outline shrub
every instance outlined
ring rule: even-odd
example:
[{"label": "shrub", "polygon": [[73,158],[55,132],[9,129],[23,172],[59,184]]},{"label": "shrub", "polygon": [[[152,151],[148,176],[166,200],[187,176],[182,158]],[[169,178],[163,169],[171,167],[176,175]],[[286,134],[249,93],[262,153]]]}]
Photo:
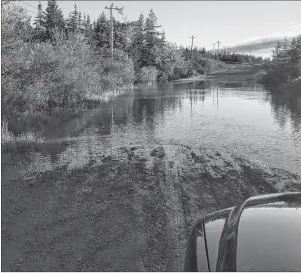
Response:
[{"label": "shrub", "polygon": [[298,77],[299,70],[298,67],[294,66],[288,66],[284,67],[271,67],[267,69],[266,74],[262,76],[261,81],[262,84],[278,85],[282,83],[287,83]]},{"label": "shrub", "polygon": [[141,69],[136,76],[136,81],[140,83],[149,83],[156,82],[157,80],[158,75],[158,71],[155,67],[151,66],[145,66],[147,67],[142,67]]},{"label": "shrub", "polygon": [[[7,39],[4,39],[2,45],[2,76],[2,115],[11,120],[28,117],[38,111],[46,110],[46,109],[75,107],[79,101],[92,96],[98,96],[104,93],[113,92],[117,90],[131,85],[134,75],[133,62],[121,51],[115,51],[114,61],[112,62],[110,58],[106,58],[103,53],[98,52],[80,36],[70,34],[67,40],[58,33],[55,33],[56,37],[56,41],[55,45],[48,42],[38,43],[29,43],[19,37],[13,35],[11,28],[8,24],[11,20],[7,19],[3,27],[6,32]],[[20,21],[22,18],[23,14],[16,13],[19,17],[12,17]],[[12,50],[10,44],[14,45]]]}]

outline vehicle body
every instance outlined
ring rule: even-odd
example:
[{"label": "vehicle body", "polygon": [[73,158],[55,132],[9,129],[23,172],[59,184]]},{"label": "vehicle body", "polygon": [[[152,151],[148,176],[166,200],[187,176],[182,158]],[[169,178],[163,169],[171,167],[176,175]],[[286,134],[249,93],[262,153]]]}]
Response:
[{"label": "vehicle body", "polygon": [[184,271],[297,271],[301,271],[301,192],[294,193],[285,193],[261,195],[249,198],[242,205],[222,210],[208,215],[198,221],[194,227],[190,236],[187,248],[185,262]]}]

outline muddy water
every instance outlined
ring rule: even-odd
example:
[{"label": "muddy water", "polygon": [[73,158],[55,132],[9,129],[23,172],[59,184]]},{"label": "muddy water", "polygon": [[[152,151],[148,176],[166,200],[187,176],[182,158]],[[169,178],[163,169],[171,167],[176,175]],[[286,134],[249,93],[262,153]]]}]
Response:
[{"label": "muddy water", "polygon": [[50,170],[58,167],[67,165],[69,169],[82,166],[90,162],[98,161],[99,155],[114,153],[118,147],[126,145],[151,145],[155,144],[172,145],[184,145],[194,148],[214,148],[237,154],[251,160],[257,160],[269,166],[283,169],[297,174],[301,174],[301,139],[300,135],[301,119],[301,103],[300,98],[293,98],[290,103],[281,101],[262,87],[253,83],[237,82],[200,81],[200,82],[173,83],[162,85],[135,88],[132,93],[121,96],[111,101],[101,104],[99,108],[88,111],[79,118],[45,133],[45,143],[39,147],[40,151],[33,154],[29,165],[24,172]]}]

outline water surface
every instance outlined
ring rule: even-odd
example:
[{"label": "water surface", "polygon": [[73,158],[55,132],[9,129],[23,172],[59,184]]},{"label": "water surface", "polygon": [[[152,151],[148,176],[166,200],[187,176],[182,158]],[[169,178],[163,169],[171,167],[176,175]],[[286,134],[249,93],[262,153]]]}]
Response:
[{"label": "water surface", "polygon": [[101,155],[113,153],[119,147],[126,145],[148,145],[159,144],[184,145],[192,147],[204,147],[225,150],[252,160],[258,160],[264,164],[273,167],[281,168],[291,172],[301,174],[301,139],[300,135],[301,119],[301,98],[297,97],[285,102],[275,95],[272,95],[260,85],[243,82],[231,82],[201,81],[195,82],[172,83],[154,86],[138,87],[128,94],[120,96],[108,102],[100,104],[98,108],[88,111],[81,116],[47,133],[41,151],[33,155],[29,170],[45,170],[67,165],[69,169],[75,167],[79,167],[92,161],[97,161]]}]

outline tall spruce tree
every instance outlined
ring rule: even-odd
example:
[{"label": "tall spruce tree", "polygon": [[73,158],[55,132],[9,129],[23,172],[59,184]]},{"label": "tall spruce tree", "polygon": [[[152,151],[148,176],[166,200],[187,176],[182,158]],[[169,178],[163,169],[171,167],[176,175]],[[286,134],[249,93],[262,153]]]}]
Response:
[{"label": "tall spruce tree", "polygon": [[43,24],[46,30],[47,35],[50,40],[54,39],[54,34],[55,30],[57,30],[61,33],[65,26],[65,23],[62,11],[58,6],[57,1],[55,0],[48,0],[47,4],[47,8],[43,14]]},{"label": "tall spruce tree", "polygon": [[78,12],[78,16],[77,20],[78,18],[77,23],[78,27],[78,31],[82,31],[83,29],[83,22],[81,12]]},{"label": "tall spruce tree", "polygon": [[43,30],[43,12],[41,3],[39,3],[38,8],[38,12],[36,18],[35,16],[34,25],[36,30],[41,31]]},{"label": "tall spruce tree", "polygon": [[74,8],[74,9],[71,13],[70,19],[69,22],[69,27],[68,25],[69,31],[74,32],[74,33],[78,31],[78,16],[79,14],[77,9],[77,5],[75,3]]},{"label": "tall spruce tree", "polygon": [[132,58],[134,61],[135,70],[137,71],[142,67],[147,65],[147,51],[145,37],[145,24],[144,15],[142,14],[141,13],[138,19],[134,24],[134,25],[133,46],[131,51],[130,54]]},{"label": "tall spruce tree", "polygon": [[95,24],[94,31],[97,42],[97,46],[104,47],[108,47],[109,45],[110,29],[109,22],[104,12],[102,12],[102,14],[98,17],[96,22]]},{"label": "tall spruce tree", "polygon": [[157,29],[161,27],[157,22],[157,18],[153,10],[151,9],[145,23],[145,37],[148,59],[147,57],[146,64],[149,65],[155,65],[154,58],[156,56],[152,56],[153,48],[156,46],[162,46],[161,39],[161,34]]},{"label": "tall spruce tree", "polygon": [[161,27],[157,22],[157,18],[153,10],[151,9],[149,14],[146,20],[145,25],[145,33],[146,43],[149,48],[151,48],[159,43],[160,39],[161,33],[156,30]]}]

